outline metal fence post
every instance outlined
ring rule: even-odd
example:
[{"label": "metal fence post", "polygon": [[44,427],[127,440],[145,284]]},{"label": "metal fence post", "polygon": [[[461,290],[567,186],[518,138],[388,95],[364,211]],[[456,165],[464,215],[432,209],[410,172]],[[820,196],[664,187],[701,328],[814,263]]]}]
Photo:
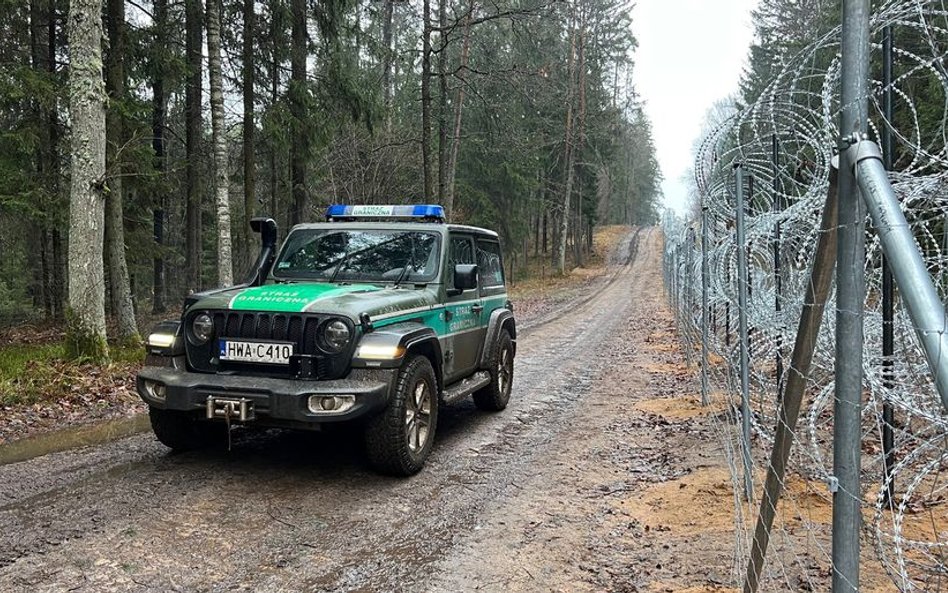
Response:
[{"label": "metal fence post", "polygon": [[806,391],[812,360],[819,335],[836,261],[837,189],[837,174],[835,169],[830,172],[830,182],[822,216],[821,229],[805,294],[783,396],[780,400],[780,406],[772,450],[763,492],[743,589],[743,593],[757,593],[778,504],[782,490],[803,398]]},{"label": "metal fence post", "polygon": [[877,229],[884,252],[888,255],[892,264],[892,271],[903,302],[910,316],[933,376],[933,381],[944,408],[948,411],[948,324],[945,309],[900,206],[882,163],[881,151],[872,141],[864,140],[851,147],[848,154],[858,173],[858,182],[873,222]]},{"label": "metal fence post", "polygon": [[[783,357],[782,353],[783,343],[783,329],[781,321],[781,296],[782,288],[781,265],[781,256],[780,252],[781,244],[781,229],[779,217],[775,220],[774,227],[773,256],[774,256],[775,314],[778,320],[778,331],[776,336],[775,361],[775,369],[776,391],[778,399],[782,396],[783,376]],[[784,209],[779,192],[778,176],[779,160],[779,147],[778,138],[776,132],[772,136],[772,154],[773,182],[772,186],[773,196],[773,208],[776,213],[780,213]]]},{"label": "metal fence post", "polygon": [[685,325],[683,329],[683,333],[686,341],[686,360],[689,367],[691,366],[694,347],[692,339],[693,335],[694,313],[694,292],[693,288],[694,284],[693,264],[695,235],[693,228],[688,227],[685,234],[686,240],[685,246],[686,250],[685,255],[685,297],[684,303],[685,315]]},{"label": "metal fence post", "polygon": [[702,318],[701,325],[702,329],[701,344],[701,401],[703,406],[707,406],[709,402],[708,385],[708,353],[709,331],[709,277],[708,244],[708,217],[707,206],[703,204],[701,214],[701,243],[702,265],[701,275],[702,281]]},{"label": "metal fence post", "polygon": [[746,245],[744,201],[744,183],[743,166],[739,163],[735,168],[736,200],[736,237],[738,257],[738,295],[740,366],[742,433],[742,442],[745,495],[748,501],[753,501],[753,488],[752,461],[750,447],[750,413],[749,390],[749,346],[747,306],[748,302],[748,267]]},{"label": "metal fence post", "polygon": [[[832,593],[855,593],[859,590],[861,502],[860,477],[861,443],[863,316],[865,285],[864,269],[865,261],[865,214],[852,166],[840,166],[839,215],[837,265],[837,288],[834,435],[832,560],[833,564]],[[866,132],[868,116],[869,36],[870,0],[843,0],[841,78],[840,159],[844,157],[851,135]]]},{"label": "metal fence post", "polygon": [[[747,185],[747,194],[744,201],[745,205],[745,217],[750,215],[753,204],[755,185],[755,177],[752,175],[746,175]],[[746,266],[747,286],[747,297],[749,302],[753,297],[753,286],[750,265]],[[756,328],[748,327],[747,339],[748,347],[748,353],[749,359],[753,354],[753,346],[754,348],[753,336]],[[752,253],[751,246],[748,244],[746,248],[748,262],[750,261]]]},{"label": "metal fence post", "polygon": [[672,272],[674,279],[671,284],[676,288],[672,293],[673,298],[674,296],[675,316],[675,325],[679,328],[681,328],[681,312],[679,304],[681,303],[681,282],[678,273],[678,247],[676,244],[672,253]]},{"label": "metal fence post", "polygon": [[[883,253],[882,260],[882,322],[883,386],[886,390],[893,388],[894,322],[893,280],[888,258]],[[886,170],[891,171],[893,167],[893,92],[892,88],[893,80],[892,68],[893,52],[893,29],[890,24],[884,28],[883,39],[883,84],[884,88],[883,107],[885,122],[882,128],[883,163]],[[894,408],[887,398],[883,402],[883,429],[882,434],[884,481],[886,487],[884,504],[891,505],[894,498],[895,486],[892,472],[895,462],[894,439]]]},{"label": "metal fence post", "polygon": [[[724,327],[725,341],[725,346],[729,348],[731,343],[731,336],[730,332],[731,326],[731,309],[730,298],[725,303],[725,323]],[[731,282],[731,270],[729,264],[726,268],[726,282],[729,286]]]}]

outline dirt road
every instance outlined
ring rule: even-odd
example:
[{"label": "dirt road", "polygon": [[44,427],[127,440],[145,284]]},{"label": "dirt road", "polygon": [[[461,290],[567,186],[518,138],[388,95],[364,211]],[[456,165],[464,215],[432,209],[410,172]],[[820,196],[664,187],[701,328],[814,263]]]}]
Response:
[{"label": "dirt road", "polygon": [[728,546],[719,542],[682,559],[659,519],[652,523],[634,504],[646,487],[680,477],[716,455],[699,427],[668,421],[642,407],[643,402],[693,389],[692,374],[680,364],[661,294],[661,234],[645,229],[632,241],[627,262],[616,268],[616,278],[583,305],[526,328],[520,336],[513,397],[506,412],[485,415],[468,402],[442,411],[434,453],[423,473],[406,480],[379,477],[366,469],[359,453],[358,441],[352,434],[267,432],[238,436],[231,451],[210,451],[171,456],[149,434],[0,467],[0,591],[372,591],[563,590],[665,591],[723,583],[730,571]]}]

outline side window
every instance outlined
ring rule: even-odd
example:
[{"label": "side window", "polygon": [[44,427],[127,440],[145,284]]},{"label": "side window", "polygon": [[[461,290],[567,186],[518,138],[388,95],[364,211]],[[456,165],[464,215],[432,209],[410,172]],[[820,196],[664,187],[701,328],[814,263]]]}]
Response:
[{"label": "side window", "polygon": [[450,247],[448,257],[448,264],[446,272],[448,276],[447,284],[453,287],[454,275],[454,267],[458,264],[476,264],[474,252],[473,243],[469,237],[459,236],[452,236],[450,240]]},{"label": "side window", "polygon": [[500,287],[504,286],[504,275],[501,256],[500,244],[492,241],[479,241],[477,243],[477,261],[481,285],[485,288]]}]

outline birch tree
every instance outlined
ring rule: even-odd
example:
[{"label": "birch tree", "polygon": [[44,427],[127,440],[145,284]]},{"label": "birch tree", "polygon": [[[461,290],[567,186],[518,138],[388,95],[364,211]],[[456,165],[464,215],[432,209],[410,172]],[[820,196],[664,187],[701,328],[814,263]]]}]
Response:
[{"label": "birch tree", "polygon": [[104,188],[106,143],[105,130],[105,94],[102,73],[102,0],[71,0],[67,26],[70,66],[68,91],[71,126],[70,202],[69,281],[69,308],[66,339],[67,353],[70,357],[104,362],[109,356],[106,338],[104,302],[104,270],[102,254],[104,227]]},{"label": "birch tree", "polygon": [[563,193],[559,240],[557,247],[556,272],[563,276],[566,272],[566,248],[569,225],[571,193],[573,189],[574,173],[573,126],[574,115],[573,113],[575,69],[576,65],[576,32],[574,20],[574,9],[571,5],[569,20],[569,49],[567,74],[566,113],[564,147],[564,157],[566,177],[565,187]]},{"label": "birch tree", "polygon": [[217,213],[218,235],[218,283],[222,286],[229,286],[233,284],[233,273],[231,227],[228,182],[228,161],[225,131],[223,90],[221,64],[220,31],[220,17],[221,9],[220,0],[207,0],[207,38],[209,57],[209,72],[214,170],[214,183]]}]

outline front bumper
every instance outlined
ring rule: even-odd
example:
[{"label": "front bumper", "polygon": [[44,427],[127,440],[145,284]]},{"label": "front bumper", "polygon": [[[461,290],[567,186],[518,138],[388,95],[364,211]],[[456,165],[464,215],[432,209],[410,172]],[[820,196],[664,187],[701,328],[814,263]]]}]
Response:
[{"label": "front bumper", "polygon": [[[139,372],[136,382],[137,391],[144,401],[154,408],[204,413],[209,397],[234,398],[251,400],[256,419],[262,423],[311,425],[350,420],[369,414],[384,407],[387,403],[397,370],[379,370],[353,369],[345,380],[312,381],[235,375],[196,373],[177,368],[146,366]],[[354,396],[354,406],[342,412],[311,412],[307,406],[311,395],[328,396],[341,395]],[[145,385],[146,380],[165,385],[165,398],[157,398]]]}]

